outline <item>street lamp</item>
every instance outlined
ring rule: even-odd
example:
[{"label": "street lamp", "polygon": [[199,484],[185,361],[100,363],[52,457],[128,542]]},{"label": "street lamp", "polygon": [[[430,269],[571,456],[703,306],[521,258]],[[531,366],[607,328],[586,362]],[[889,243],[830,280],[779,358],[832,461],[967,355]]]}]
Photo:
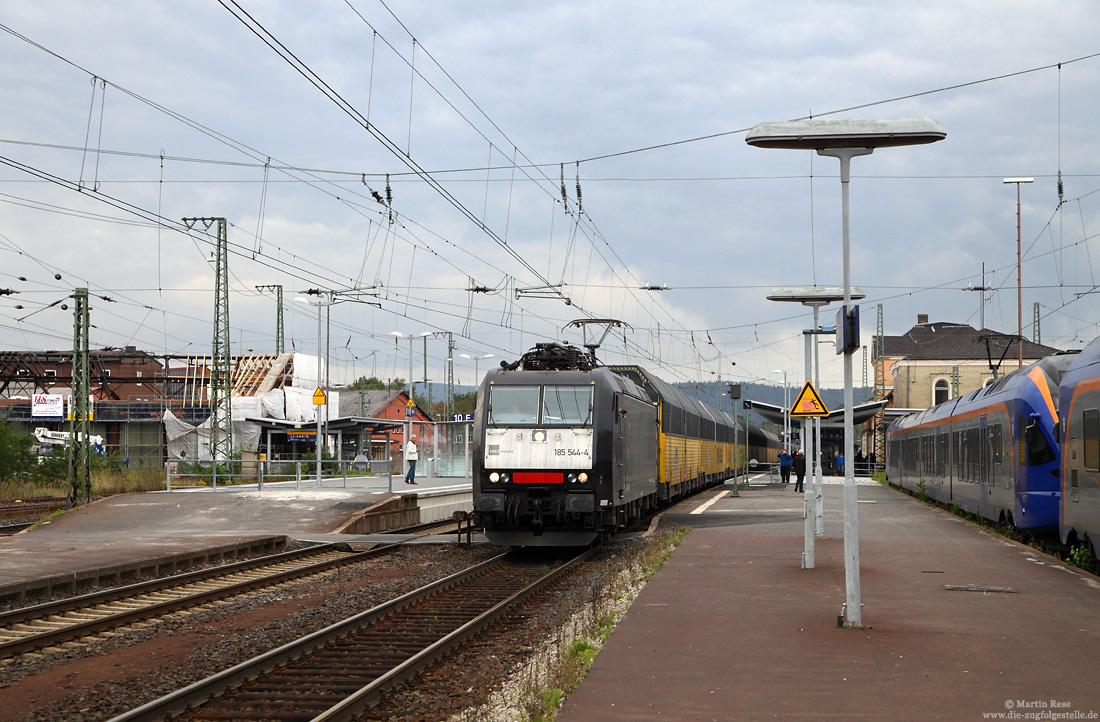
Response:
[{"label": "street lamp", "polygon": [[[329,302],[322,300],[318,291],[316,300],[301,296],[295,297],[295,301],[301,303],[317,307],[318,327],[317,375],[317,389],[323,389],[322,362],[322,307],[332,304],[331,293]],[[318,486],[322,484],[322,450],[323,446],[322,433],[322,410],[321,405],[317,405],[315,400],[316,410],[316,430],[315,443],[316,465],[316,475]],[[328,391],[324,388],[324,414],[327,418]]]},{"label": "street lamp", "polygon": [[[413,404],[413,389],[412,385],[413,369],[413,342],[415,339],[422,338],[432,335],[431,331],[424,331],[417,334],[407,334],[397,331],[392,331],[389,333],[397,338],[409,338],[409,378],[407,382],[407,393],[409,402]],[[402,455],[404,454],[409,442],[411,427],[411,417],[406,409],[406,421],[404,428]]]},{"label": "street lamp", "polygon": [[475,361],[475,389],[480,383],[480,379],[478,365],[480,360],[483,360],[496,357],[492,354],[487,354],[479,356],[475,355],[471,355],[463,353],[459,355],[461,357]]},{"label": "street lamp", "polygon": [[[756,125],[746,136],[746,143],[757,147],[814,150],[820,155],[839,158],[842,195],[842,215],[844,306],[849,311],[851,303],[849,244],[849,194],[850,164],[852,157],[871,154],[875,148],[932,143],[944,139],[947,133],[939,123],[928,118],[902,118],[898,119],[871,119],[815,120],[767,122]],[[852,462],[854,445],[853,430],[852,349],[845,338],[843,344],[838,346],[844,353],[844,450],[846,459],[844,485],[844,509],[846,592],[845,610],[848,625],[861,627],[862,609],[860,598],[857,495]]]},{"label": "street lamp", "polygon": [[[811,483],[806,486],[807,517],[804,568],[814,568],[814,538],[824,537],[823,519],[821,419],[816,417],[802,422],[803,446],[807,460],[812,459],[810,468],[812,477]],[[831,302],[843,300],[844,296],[842,287],[809,287],[773,289],[766,298],[771,301],[788,302],[798,302],[813,309],[813,327],[808,331],[804,331],[805,349],[804,369],[807,380],[811,380],[816,388],[820,388],[820,383],[817,344],[811,341],[812,337],[821,333],[819,323],[819,310]],[[854,288],[850,295],[851,299],[858,300],[866,297],[861,288]]]},{"label": "street lamp", "polygon": [[784,446],[785,450],[790,453],[789,410],[790,402],[789,398],[787,378],[787,372],[784,370],[777,369],[772,372],[783,375],[784,391],[784,409],[783,424]]},{"label": "street lamp", "polygon": [[1018,261],[1017,265],[1018,299],[1018,366],[1022,368],[1023,355],[1022,350],[1023,339],[1022,326],[1022,277],[1021,264],[1022,260],[1021,245],[1021,212],[1020,183],[1034,183],[1034,178],[1027,177],[1003,178],[1003,184],[1015,184],[1017,189],[1017,243]]}]

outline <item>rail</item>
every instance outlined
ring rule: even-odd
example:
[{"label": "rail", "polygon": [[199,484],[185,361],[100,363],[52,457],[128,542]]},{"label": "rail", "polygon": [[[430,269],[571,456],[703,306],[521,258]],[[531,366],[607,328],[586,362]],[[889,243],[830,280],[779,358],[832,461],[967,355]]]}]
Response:
[{"label": "rail", "polygon": [[[388,552],[400,544],[392,544],[360,552],[338,551],[335,545],[322,545],[131,585],[0,613],[0,656],[24,653],[176,611],[322,572]],[[273,573],[263,574],[264,567],[276,569]],[[174,594],[173,598],[165,600],[164,594]],[[42,626],[56,627],[43,631]],[[320,555],[320,561],[310,561]]]},{"label": "rail", "polygon": [[494,558],[271,651],[114,718],[111,722],[129,722],[167,719],[190,709],[189,719],[216,719],[245,714],[256,718],[293,713],[316,722],[340,722],[350,720],[377,702],[385,691],[409,679],[493,623],[514,606],[574,569],[595,552],[595,547],[548,572],[538,563],[516,561],[515,551]]}]

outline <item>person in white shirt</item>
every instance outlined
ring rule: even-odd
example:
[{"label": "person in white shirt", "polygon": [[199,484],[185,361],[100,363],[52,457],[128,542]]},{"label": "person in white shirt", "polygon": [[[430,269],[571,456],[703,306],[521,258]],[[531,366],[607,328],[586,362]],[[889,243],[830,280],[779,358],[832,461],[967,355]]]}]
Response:
[{"label": "person in white shirt", "polygon": [[416,463],[419,457],[419,449],[417,443],[417,436],[413,435],[410,438],[405,450],[405,458],[408,462],[409,466],[405,479],[405,483],[410,484],[416,484],[415,477],[415,473]]}]

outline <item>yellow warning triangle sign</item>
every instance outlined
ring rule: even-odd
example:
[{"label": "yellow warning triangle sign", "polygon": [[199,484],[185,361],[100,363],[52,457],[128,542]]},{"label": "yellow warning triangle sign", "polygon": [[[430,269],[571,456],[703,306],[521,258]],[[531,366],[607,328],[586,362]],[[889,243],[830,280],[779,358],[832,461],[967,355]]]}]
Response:
[{"label": "yellow warning triangle sign", "polygon": [[825,417],[830,413],[821,399],[811,382],[807,381],[801,391],[789,412],[790,417]]},{"label": "yellow warning triangle sign", "polygon": [[313,395],[313,405],[326,405],[326,395],[322,388],[318,386],[315,391]]}]

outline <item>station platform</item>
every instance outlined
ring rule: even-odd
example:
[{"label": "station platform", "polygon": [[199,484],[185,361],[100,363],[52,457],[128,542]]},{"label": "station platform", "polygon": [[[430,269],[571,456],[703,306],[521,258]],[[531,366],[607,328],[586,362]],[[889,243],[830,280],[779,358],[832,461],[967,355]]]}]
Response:
[{"label": "station platform", "polygon": [[289,540],[312,542],[378,542],[380,535],[338,534],[337,530],[357,513],[391,496],[417,496],[417,505],[450,516],[449,505],[469,503],[470,479],[419,478],[416,486],[406,485],[400,478],[361,477],[345,482],[339,478],[265,484],[262,490],[249,486],[178,488],[172,491],[117,495],[71,511],[34,529],[0,539],[0,599],[26,597],[83,582],[119,583],[134,574],[182,566],[193,560],[215,560],[241,553],[271,552]]},{"label": "station platform", "polygon": [[1098,719],[1100,701],[1100,579],[882,485],[863,479],[858,488],[863,630],[836,627],[845,597],[841,479],[826,477],[824,486],[825,538],[816,540],[816,569],[800,569],[804,541],[801,496],[793,493],[793,484],[762,484],[731,498],[729,488],[707,491],[666,517],[693,529],[646,585],[605,644],[580,687],[566,701],[558,722],[630,720],[899,720]]}]

